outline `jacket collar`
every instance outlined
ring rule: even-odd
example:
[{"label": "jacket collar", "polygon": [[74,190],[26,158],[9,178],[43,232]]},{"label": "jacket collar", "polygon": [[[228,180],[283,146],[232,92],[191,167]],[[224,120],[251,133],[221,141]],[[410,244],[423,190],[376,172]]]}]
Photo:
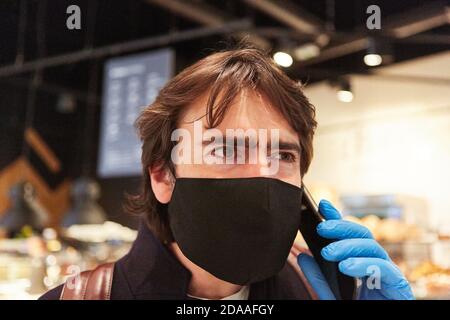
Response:
[{"label": "jacket collar", "polygon": [[[187,299],[187,292],[191,277],[190,271],[184,267],[168,248],[157,239],[143,220],[141,220],[137,237],[129,253],[117,262],[119,270],[125,278],[132,295],[134,299]],[[250,285],[249,300],[270,299],[310,299],[309,295],[293,269],[286,263],[285,267],[276,275],[265,280]]]},{"label": "jacket collar", "polygon": [[142,219],[140,223],[137,237],[130,251],[124,258],[119,261],[133,295],[138,299],[152,298],[159,299],[184,299],[187,291],[191,276],[190,271],[185,268],[163,243],[160,242],[154,235]]}]

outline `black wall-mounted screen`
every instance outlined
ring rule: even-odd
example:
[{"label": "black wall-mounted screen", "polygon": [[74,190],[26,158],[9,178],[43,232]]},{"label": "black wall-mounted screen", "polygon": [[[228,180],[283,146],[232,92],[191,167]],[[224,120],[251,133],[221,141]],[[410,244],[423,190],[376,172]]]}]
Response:
[{"label": "black wall-mounted screen", "polygon": [[104,79],[99,149],[98,174],[101,178],[136,176],[141,175],[141,145],[134,126],[134,122],[143,108],[153,102],[162,86],[172,77],[174,68],[174,52],[170,49],[162,49],[156,51],[140,54],[110,59],[106,64],[104,70]]}]

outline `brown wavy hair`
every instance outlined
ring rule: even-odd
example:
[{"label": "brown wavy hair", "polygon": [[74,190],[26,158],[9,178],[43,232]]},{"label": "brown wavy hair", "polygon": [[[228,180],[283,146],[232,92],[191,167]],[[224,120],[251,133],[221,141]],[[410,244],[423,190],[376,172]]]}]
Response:
[{"label": "brown wavy hair", "polygon": [[154,102],[142,111],[135,124],[142,142],[142,183],[139,193],[135,195],[128,195],[125,204],[126,211],[133,214],[144,215],[148,226],[159,239],[165,243],[173,241],[167,214],[167,205],[162,204],[157,200],[151,187],[148,169],[154,166],[161,166],[174,174],[174,166],[171,160],[171,151],[175,142],[171,142],[171,134],[177,128],[181,111],[202,95],[209,91],[206,113],[207,125],[212,128],[220,124],[224,117],[230,104],[239,92],[244,88],[250,88],[264,94],[279,111],[298,134],[301,149],[300,166],[302,177],[307,171],[313,155],[313,136],[317,124],[315,118],[315,108],[308,100],[303,93],[303,87],[301,83],[293,80],[283,73],[266,53],[246,45],[240,45],[240,47],[211,54],[185,69],[169,81],[160,91]]}]

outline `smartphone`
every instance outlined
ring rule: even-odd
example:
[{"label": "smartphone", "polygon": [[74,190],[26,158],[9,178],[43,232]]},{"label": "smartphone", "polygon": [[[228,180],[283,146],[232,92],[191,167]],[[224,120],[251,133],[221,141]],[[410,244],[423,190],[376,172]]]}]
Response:
[{"label": "smartphone", "polygon": [[343,274],[339,271],[337,262],[331,262],[324,259],[321,254],[322,248],[335,241],[324,238],[319,236],[316,230],[318,224],[325,220],[320,213],[316,204],[306,187],[303,184],[303,189],[301,203],[301,216],[299,229],[311,252],[315,260],[319,266],[330,288],[338,300],[351,300],[354,298],[356,290],[356,279]]}]

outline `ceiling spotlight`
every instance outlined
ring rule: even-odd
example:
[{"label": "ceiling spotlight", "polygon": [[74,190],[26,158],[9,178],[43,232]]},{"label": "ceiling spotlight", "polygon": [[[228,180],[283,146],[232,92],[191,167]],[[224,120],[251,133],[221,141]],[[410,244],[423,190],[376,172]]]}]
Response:
[{"label": "ceiling spotlight", "polygon": [[75,111],[76,107],[76,100],[74,96],[68,93],[64,93],[59,96],[56,104],[56,108],[58,112],[66,114],[72,113]]},{"label": "ceiling spotlight", "polygon": [[293,62],[293,59],[291,55],[285,52],[279,51],[272,56],[275,62],[275,63],[281,66],[286,68],[291,66]]},{"label": "ceiling spotlight", "polygon": [[338,82],[338,86],[337,97],[339,101],[343,102],[348,103],[352,102],[354,97],[349,80],[345,79],[340,79]]},{"label": "ceiling spotlight", "polygon": [[368,66],[377,66],[381,64],[382,62],[382,56],[378,54],[366,54],[364,57],[364,63]]},{"label": "ceiling spotlight", "polygon": [[386,40],[378,37],[379,38],[370,38],[368,46],[367,51],[364,57],[364,63],[368,66],[372,67],[387,63],[392,62],[393,58],[392,53],[390,46]]}]

